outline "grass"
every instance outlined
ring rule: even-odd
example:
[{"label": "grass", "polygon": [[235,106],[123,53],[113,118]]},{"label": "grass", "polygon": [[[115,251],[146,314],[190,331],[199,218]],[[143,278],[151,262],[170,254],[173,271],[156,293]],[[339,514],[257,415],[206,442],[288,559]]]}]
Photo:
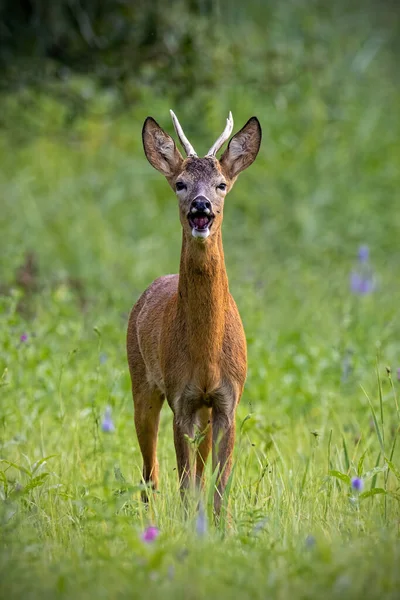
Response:
[{"label": "grass", "polygon": [[[174,197],[160,175],[150,168],[141,149],[140,128],[148,111],[169,131],[170,98],[155,98],[145,86],[138,91],[140,101],[132,111],[114,120],[87,120],[68,132],[51,129],[62,110],[49,100],[33,117],[52,133],[22,144],[8,132],[0,140],[2,207],[0,217],[1,310],[0,381],[0,596],[6,598],[168,597],[201,599],[212,596],[252,598],[397,598],[400,584],[400,526],[399,383],[396,370],[400,365],[398,210],[399,80],[393,61],[391,23],[376,24],[365,14],[310,13],[305,3],[299,3],[288,17],[277,9],[269,40],[298,61],[299,76],[262,94],[239,79],[221,85],[196,120],[193,98],[176,111],[196,148],[208,148],[222,127],[228,110],[232,108],[237,130],[253,113],[259,115],[265,136],[257,163],[242,175],[225,203],[224,244],[230,284],[244,322],[248,342],[249,375],[237,416],[238,434],[227,518],[216,528],[211,516],[212,475],[209,469],[203,501],[208,519],[207,535],[197,535],[195,501],[187,519],[180,504],[169,408],[163,409],[159,434],[160,491],[147,509],[140,502],[141,461],[133,423],[133,411],[124,343],[128,310],[144,288],[157,276],[178,270],[181,232]],[[368,244],[377,288],[364,296],[350,292],[350,273],[361,268],[356,256],[360,244]],[[246,76],[259,78],[263,35],[255,20],[240,24],[256,42]],[[107,406],[111,407],[116,431],[104,434],[101,424]],[[147,545],[140,538],[148,525],[157,525],[161,535]],[[351,477],[362,477],[365,487],[359,495],[351,489]]]}]

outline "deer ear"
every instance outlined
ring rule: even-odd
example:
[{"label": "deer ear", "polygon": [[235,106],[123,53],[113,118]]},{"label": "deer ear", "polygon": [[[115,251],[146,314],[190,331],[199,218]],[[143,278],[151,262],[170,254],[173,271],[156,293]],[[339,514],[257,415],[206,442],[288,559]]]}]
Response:
[{"label": "deer ear", "polygon": [[164,131],[153,118],[147,117],[143,125],[142,136],[145,155],[152,166],[162,173],[165,177],[170,178],[174,176],[180,169],[183,159],[171,136]]},{"label": "deer ear", "polygon": [[227,148],[220,159],[220,163],[227,176],[231,179],[235,178],[239,173],[251,165],[254,161],[258,153],[260,147],[262,134],[260,123],[256,117],[252,117],[245,125],[230,141]]}]

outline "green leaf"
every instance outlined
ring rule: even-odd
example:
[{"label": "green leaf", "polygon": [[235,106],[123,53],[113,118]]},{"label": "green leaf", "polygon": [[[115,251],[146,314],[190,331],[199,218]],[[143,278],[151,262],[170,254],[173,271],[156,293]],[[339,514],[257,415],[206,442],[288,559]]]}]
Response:
[{"label": "green leaf", "polygon": [[11,467],[12,467],[24,473],[30,478],[32,477],[32,473],[27,469],[24,467],[12,462],[5,459],[0,459],[0,462],[3,462]]},{"label": "green leaf", "polygon": [[167,555],[167,550],[163,547],[157,547],[157,548],[153,550],[148,558],[147,568],[151,571],[157,571],[161,566],[165,556]]},{"label": "green leaf", "polygon": [[400,481],[400,471],[394,464],[394,463],[386,458],[385,459],[385,460],[389,468],[394,474],[399,481]]},{"label": "green leaf", "polygon": [[304,489],[307,478],[307,476],[310,464],[310,458],[308,458],[306,464],[303,475],[300,488],[300,494],[302,494]]},{"label": "green leaf", "polygon": [[[364,473],[363,480],[367,480],[375,476],[380,473],[386,472],[388,468],[387,465],[385,465],[381,467],[377,466],[370,470]],[[374,486],[371,487],[375,487],[375,484]]]},{"label": "green leaf", "polygon": [[361,388],[363,391],[369,403],[371,410],[375,427],[377,434],[382,453],[384,454],[384,445],[382,436],[378,423],[376,416],[376,414],[371,401],[368,395],[363,387],[361,385]]},{"label": "green leaf", "polygon": [[364,461],[367,450],[365,450],[361,456],[358,462],[357,469],[357,473],[358,477],[360,477],[362,476],[363,468]]},{"label": "green leaf", "polygon": [[377,356],[376,370],[378,383],[380,410],[381,423],[382,431],[382,440],[384,444],[384,421],[383,402],[382,387],[380,375],[379,370],[379,361]]},{"label": "green leaf", "polygon": [[350,476],[348,476],[348,475],[336,470],[330,470],[328,473],[329,476],[335,477],[343,481],[349,485],[350,485],[351,481]]},{"label": "green leaf", "polygon": [[53,454],[36,461],[32,466],[32,475],[37,471],[40,466],[48,460],[54,457],[58,456],[58,454]]},{"label": "green leaf", "polygon": [[386,494],[386,491],[382,488],[373,488],[358,495],[359,498],[362,499],[376,495],[381,494]]},{"label": "green leaf", "polygon": [[221,520],[219,524],[220,530],[225,534],[227,523],[228,507],[230,494],[233,478],[237,463],[235,462],[234,464],[226,485],[223,496],[221,515],[220,514]]},{"label": "green leaf", "polygon": [[2,471],[0,471],[0,481],[4,482],[3,483],[4,491],[5,496],[7,497],[8,489],[8,481],[6,476],[4,472]]},{"label": "green leaf", "polygon": [[49,474],[48,472],[45,472],[31,479],[29,483],[24,487],[23,492],[24,493],[25,493],[35,488],[43,485]]},{"label": "green leaf", "polygon": [[344,436],[342,436],[342,441],[344,453],[345,462],[346,470],[348,470],[350,466],[350,464],[347,447],[346,442]]},{"label": "green leaf", "polygon": [[240,433],[242,433],[243,429],[244,426],[247,421],[252,418],[251,412],[250,414],[247,414],[245,418],[243,420],[240,426]]},{"label": "green leaf", "polygon": [[217,481],[219,478],[219,464],[217,464],[217,465],[212,473],[208,491],[207,504],[207,506],[209,514],[209,518],[212,518],[213,512],[214,498],[214,494],[216,491]]},{"label": "green leaf", "polygon": [[6,379],[8,372],[7,366],[3,372],[0,378],[0,387],[2,387],[8,385],[9,385],[9,381]]},{"label": "green leaf", "polygon": [[370,470],[372,471],[367,473],[364,476],[368,478],[372,472],[373,475],[371,483],[370,488],[371,489],[375,488],[377,479],[378,471],[375,471],[375,469],[380,469],[379,464],[381,456],[381,452],[379,452],[375,465],[374,469]]},{"label": "green leaf", "polygon": [[332,428],[330,431],[328,442],[328,458],[327,456],[328,464],[328,470],[330,469],[331,463],[331,451],[332,433]]},{"label": "green leaf", "polygon": [[394,435],[393,440],[392,446],[390,454],[390,460],[394,459],[393,458],[394,453],[396,445],[398,435],[400,431],[400,425],[399,425],[396,430]]}]

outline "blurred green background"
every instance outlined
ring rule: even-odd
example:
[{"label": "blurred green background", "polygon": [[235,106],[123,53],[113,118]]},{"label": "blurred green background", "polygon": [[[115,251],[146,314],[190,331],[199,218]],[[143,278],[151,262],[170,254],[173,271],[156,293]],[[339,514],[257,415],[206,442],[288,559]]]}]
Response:
[{"label": "blurred green background", "polygon": [[[130,561],[120,563],[121,548],[134,554],[144,597],[155,597],[159,580],[152,576],[183,543],[190,551],[191,569],[160,589],[175,598],[185,580],[185,597],[200,598],[240,586],[244,597],[261,598],[266,588],[277,597],[343,597],[343,582],[335,588],[336,579],[347,573],[350,592],[379,597],[395,598],[398,588],[399,471],[388,476],[388,458],[398,465],[398,414],[394,400],[400,384],[399,190],[400,186],[400,10],[396,1],[342,0],[230,1],[193,0],[171,2],[0,0],[0,395],[0,457],[15,465],[0,468],[0,523],[7,535],[0,556],[4,596],[28,598],[33,570],[37,574],[35,589],[62,597],[93,595],[102,581],[110,597],[129,595],[132,578]],[[252,114],[260,118],[264,136],[257,161],[241,176],[226,201],[223,236],[229,281],[246,329],[250,371],[238,415],[240,438],[232,497],[231,546],[212,538],[207,562],[189,538],[187,522],[180,515],[169,409],[163,411],[160,431],[161,495],[151,514],[145,513],[136,490],[126,503],[116,506],[115,479],[139,483],[141,464],[133,424],[133,410],[125,351],[126,315],[141,292],[159,275],[178,272],[181,238],[177,202],[165,180],[148,163],[142,150],[141,127],[149,114],[172,134],[169,108],[175,111],[197,153],[205,153],[221,132],[230,109],[238,131]],[[151,561],[138,540],[138,530],[152,519],[167,534]],[[348,502],[348,477],[365,473],[374,497],[367,497],[360,511]],[[55,453],[48,475],[32,487],[22,469]],[[111,406],[116,432],[107,438],[100,428],[106,405]],[[304,554],[304,537],[314,532],[322,554]],[[254,528],[267,519],[266,535],[254,543]],[[386,573],[375,573],[375,552],[381,552]],[[378,429],[362,386],[381,417]],[[119,565],[109,582],[102,565]],[[219,573],[215,580],[206,578],[199,565]],[[360,246],[370,249],[367,261],[358,255]],[[346,477],[332,482],[331,469]],[[382,531],[390,531],[394,538],[381,539]],[[265,558],[271,578],[265,583]],[[354,285],[354,276],[368,285]]]},{"label": "blurred green background", "polygon": [[[250,346],[251,373],[278,359],[272,350],[279,339],[301,339],[305,350],[320,340],[336,351],[338,378],[343,354],[360,341],[370,343],[370,356],[355,354],[358,361],[374,360],[376,342],[389,341],[389,359],[395,360],[399,327],[397,310],[400,214],[398,209],[400,132],[398,51],[399,13],[394,2],[325,2],[313,0],[274,2],[157,2],[35,2],[13,3],[2,0],[0,10],[2,26],[1,167],[1,284],[6,293],[18,282],[18,269],[27,264],[26,252],[33,254],[35,289],[49,292],[61,286],[91,324],[106,316],[108,309],[125,316],[137,296],[157,275],[177,271],[180,251],[180,230],[175,199],[164,180],[147,164],[141,145],[141,126],[149,113],[171,132],[169,108],[174,108],[195,148],[204,153],[222,129],[229,109],[233,112],[237,130],[254,113],[263,126],[263,142],[257,162],[240,179],[228,198],[223,231],[230,285],[243,315]],[[373,316],[367,327],[354,327],[349,279],[360,244],[368,244],[377,284],[376,294],[355,302]],[[124,324],[121,316],[121,345]]]}]

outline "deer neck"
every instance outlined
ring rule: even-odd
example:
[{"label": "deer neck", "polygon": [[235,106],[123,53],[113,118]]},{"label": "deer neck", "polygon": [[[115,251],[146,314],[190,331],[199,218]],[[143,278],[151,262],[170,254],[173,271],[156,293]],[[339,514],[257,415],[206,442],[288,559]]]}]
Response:
[{"label": "deer neck", "polygon": [[183,235],[179,277],[178,298],[178,311],[185,333],[187,344],[193,364],[203,365],[205,364],[218,366],[221,354],[225,325],[226,313],[229,301],[229,290],[222,243],[221,230],[209,238],[206,243],[200,243],[196,240],[187,238]]}]

